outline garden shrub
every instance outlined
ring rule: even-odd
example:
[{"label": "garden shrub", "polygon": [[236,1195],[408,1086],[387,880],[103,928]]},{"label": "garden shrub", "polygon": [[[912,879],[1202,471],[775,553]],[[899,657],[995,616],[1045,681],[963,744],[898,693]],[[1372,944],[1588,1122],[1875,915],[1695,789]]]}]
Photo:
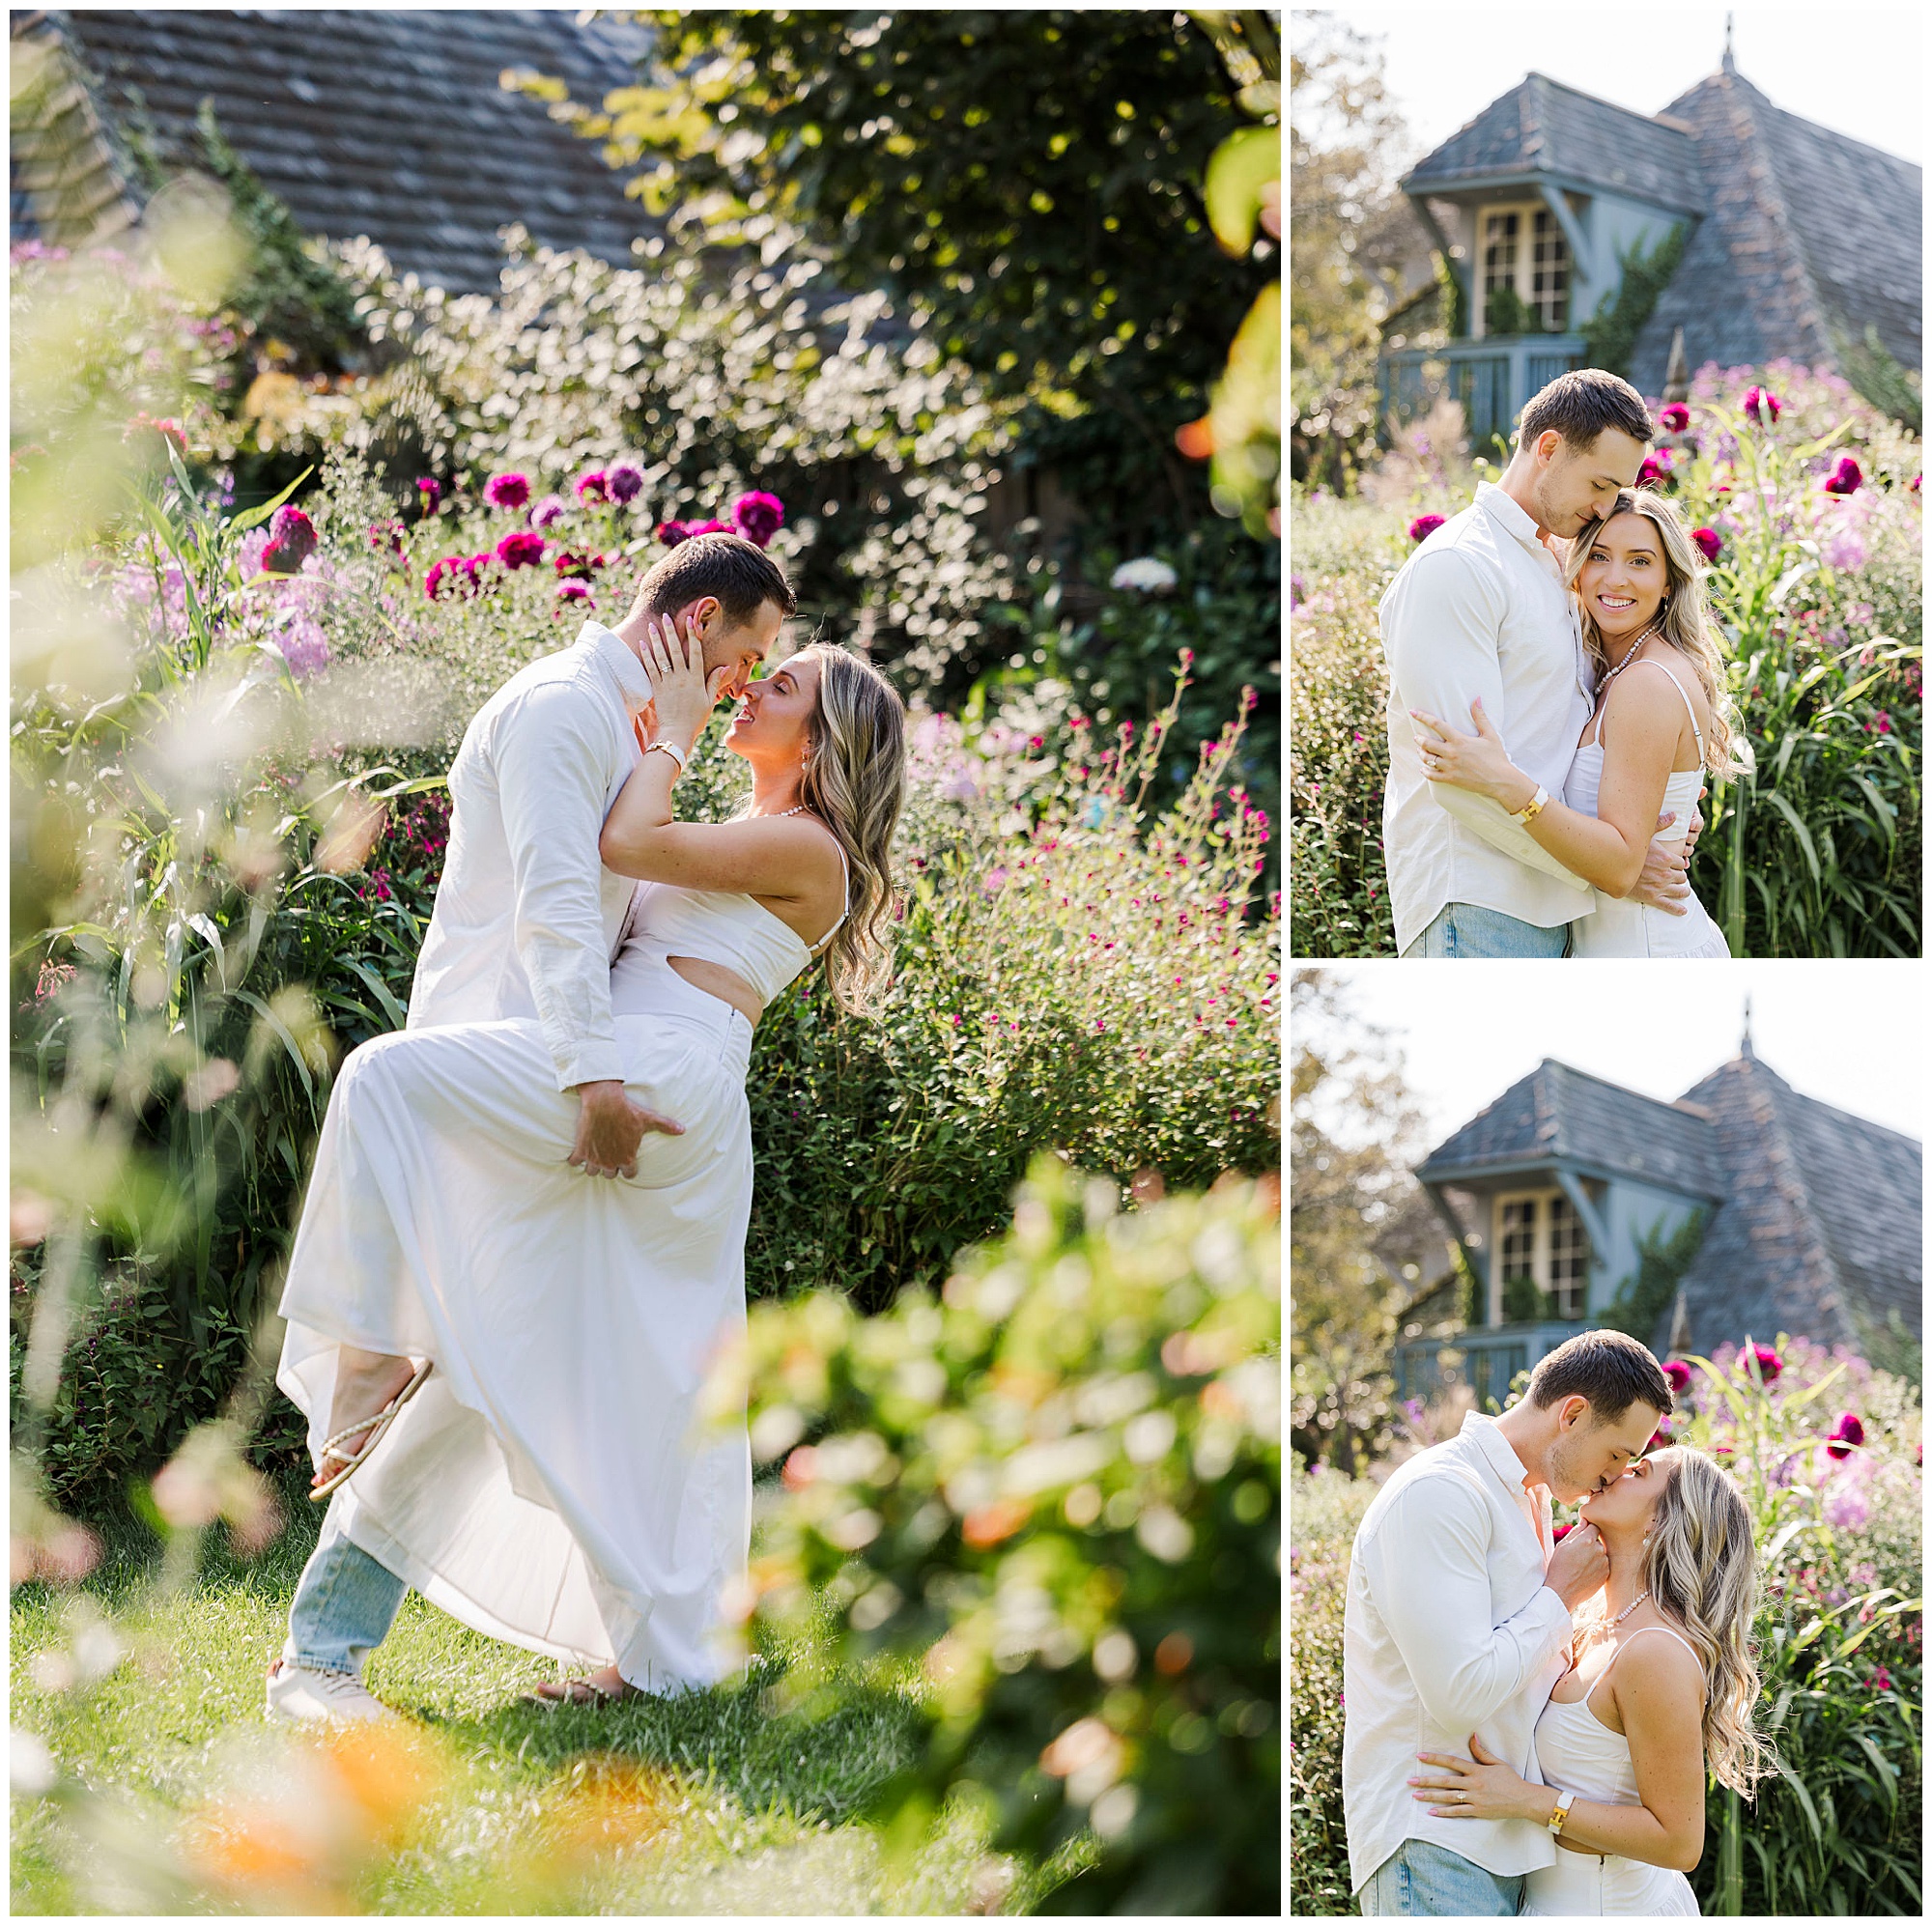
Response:
[{"label": "garden shrub", "polygon": [[[1918,954],[1920,948],[1922,657],[1920,442],[1862,402],[1847,382],[1779,361],[1762,369],[1703,370],[1692,386],[1688,429],[1660,438],[1660,483],[1718,547],[1708,584],[1728,643],[1732,685],[1755,771],[1712,784],[1690,880],[1739,956]],[[1297,954],[1391,954],[1379,837],[1385,757],[1386,673],[1375,621],[1376,604],[1410,547],[1406,529],[1417,512],[1448,513],[1466,504],[1473,483],[1378,506],[1313,497],[1296,503],[1291,621],[1294,655],[1290,852]],[[1746,394],[1770,389],[1780,410],[1745,411]]]},{"label": "garden shrub", "polygon": [[918,1759],[880,1798],[877,1816],[912,1834],[956,1787],[971,1787],[994,1809],[994,1847],[1045,1856],[1092,1827],[1099,1855],[1047,1902],[1051,1912],[1275,1913],[1279,1911],[1279,1228],[1276,1185],[1236,1181],[1122,1212],[1118,1186],[1043,1157],[1034,1165],[1007,1236],[963,1255],[936,1301],[921,1291],[868,1320],[833,1293],[753,1308],[745,1351],[713,1381],[719,1409],[732,1411],[750,1390],[753,1456],[782,1464],[739,1612],[756,1630],[791,1634],[830,1601],[836,1655],[860,1662],[886,1652],[919,1659],[929,1688]]},{"label": "garden shrub", "polygon": [[[1752,1801],[1709,1783],[1704,1855],[1691,1879],[1702,1912],[1752,1915],[1920,1914],[1922,1636],[1921,1409],[1914,1388],[1845,1350],[1781,1335],[1753,1361],[1735,1345],[1688,1363],[1691,1373],[1665,1437],[1712,1453],[1737,1476],[1751,1510],[1761,1569],[1761,1601],[1753,1629],[1761,1678],[1757,1726],[1777,1761]],[[1293,1912],[1330,1915],[1351,1912],[1341,1797],[1343,1605],[1350,1544],[1378,1484],[1313,1470],[1293,1479],[1290,1642]],[[1858,1442],[1847,1442],[1847,1415],[1857,1420]]]}]

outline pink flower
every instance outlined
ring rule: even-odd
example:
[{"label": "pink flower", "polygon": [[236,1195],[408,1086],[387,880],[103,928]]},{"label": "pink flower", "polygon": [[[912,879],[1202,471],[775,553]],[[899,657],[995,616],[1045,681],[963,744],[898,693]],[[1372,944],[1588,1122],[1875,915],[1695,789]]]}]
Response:
[{"label": "pink flower", "polygon": [[319,538],[310,518],[298,509],[286,505],[276,511],[270,524],[270,540],[261,556],[261,567],[264,572],[292,575],[298,572],[303,562],[318,548]]},{"label": "pink flower", "polygon": [[606,470],[596,469],[587,472],[580,477],[575,485],[575,492],[580,499],[585,501],[596,500],[601,501],[610,499]]},{"label": "pink flower", "polygon": [[493,506],[512,510],[525,506],[530,498],[530,486],[526,476],[518,472],[507,472],[492,477],[486,484],[483,492],[485,500]]},{"label": "pink flower", "polygon": [[586,608],[595,607],[589,584],[580,580],[567,580],[559,583],[556,593],[559,613],[571,607],[580,604]]},{"label": "pink flower", "polygon": [[1690,411],[1686,404],[1672,403],[1662,408],[1658,416],[1660,424],[1667,433],[1680,434],[1689,428]]},{"label": "pink flower", "polygon": [[1671,1429],[1670,1422],[1666,1417],[1658,1426],[1645,1447],[1646,1451],[1655,1450],[1668,1445],[1671,1441]]},{"label": "pink flower", "polygon": [[1841,1460],[1849,1457],[1853,1448],[1864,1443],[1864,1430],[1861,1420],[1853,1412],[1844,1412],[1838,1418],[1826,1446],[1827,1453],[1835,1459]]},{"label": "pink flower", "polygon": [[443,491],[440,483],[432,477],[418,477],[414,485],[420,498],[420,512],[425,517],[433,516],[438,512]]},{"label": "pink flower", "polygon": [[753,491],[740,496],[732,505],[731,515],[736,530],[761,548],[767,546],[785,519],[782,501],[773,494]]},{"label": "pink flower", "polygon": [[1636,482],[1638,488],[1655,487],[1670,477],[1672,467],[1672,459],[1668,448],[1660,448],[1646,457],[1640,467]]},{"label": "pink flower", "polygon": [[1875,717],[1873,726],[1877,733],[1890,733],[1893,725],[1888,711],[1879,711]]},{"label": "pink flower", "polygon": [[530,522],[533,526],[539,528],[547,527],[562,517],[567,511],[567,505],[561,496],[552,494],[546,496],[530,512]]},{"label": "pink flower", "polygon": [[397,555],[404,552],[404,524],[392,517],[371,524],[368,531],[371,549],[380,551],[385,548]]},{"label": "pink flower", "polygon": [[432,565],[425,578],[425,595],[432,600],[440,599],[446,591],[467,597],[475,594],[479,586],[480,566],[485,557],[449,555],[441,558]]},{"label": "pink flower", "polygon": [[1722,539],[1714,528],[1703,526],[1692,531],[1691,538],[1709,562],[1715,563],[1722,550]]},{"label": "pink flower", "polygon": [[1775,423],[1782,409],[1782,401],[1767,388],[1754,386],[1747,390],[1744,400],[1744,408],[1752,420]]},{"label": "pink flower", "polygon": [[1576,1527],[1570,1521],[1555,1526],[1552,1535],[1552,1543],[1558,1543]]},{"label": "pink flower", "polygon": [[606,473],[606,483],[611,498],[618,504],[627,504],[640,493],[644,484],[642,472],[633,464],[626,462],[612,465]]},{"label": "pink flower", "polygon": [[554,558],[553,565],[560,578],[588,581],[593,571],[607,566],[607,557],[599,553],[579,554],[568,551],[560,551]]},{"label": "pink flower", "polygon": [[496,547],[495,555],[512,570],[534,565],[542,561],[546,546],[543,536],[531,530],[519,529],[505,535]]},{"label": "pink flower", "polygon": [[670,520],[658,524],[655,531],[656,538],[668,546],[676,546],[690,538],[692,531],[691,526],[682,521]]},{"label": "pink flower", "polygon": [[1444,524],[1445,517],[1432,513],[1419,516],[1410,524],[1407,532],[1412,542],[1421,542],[1437,528]]},{"label": "pink flower", "polygon": [[1673,1392],[1680,1395],[1689,1389],[1692,1376],[1690,1365],[1681,1360],[1670,1360],[1662,1365],[1662,1372]]},{"label": "pink flower", "polygon": [[1745,1355],[1746,1359],[1754,1359],[1762,1381],[1768,1385],[1776,1380],[1782,1371],[1782,1359],[1775,1349],[1767,1346],[1752,1345]]},{"label": "pink flower", "polygon": [[1849,496],[1857,492],[1863,479],[1860,466],[1853,457],[1847,455],[1841,458],[1831,475],[1824,484],[1825,492],[1840,496]]}]

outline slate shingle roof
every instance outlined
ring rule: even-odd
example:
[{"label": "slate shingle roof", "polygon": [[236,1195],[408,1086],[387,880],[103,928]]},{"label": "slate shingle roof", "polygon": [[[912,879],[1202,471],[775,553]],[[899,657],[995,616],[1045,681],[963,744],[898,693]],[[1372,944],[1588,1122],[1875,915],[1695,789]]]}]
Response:
[{"label": "slate shingle roof", "polygon": [[[1915,1338],[1921,1336],[1921,1147],[1916,1141],[1806,1097],[1747,1052],[1688,1091],[1686,1100],[1710,1110],[1728,1192],[1681,1285],[1690,1327],[1690,1348],[1705,1353],[1748,1334],[1766,1341],[1781,1330],[1862,1349],[1868,1330],[1882,1329],[1893,1309]],[[1653,1341],[1666,1343],[1671,1314],[1665,1313]]]},{"label": "slate shingle roof", "polygon": [[1537,1158],[1561,1158],[1713,1201],[1724,1196],[1724,1176],[1718,1162],[1709,1120],[1690,1111],[1641,1095],[1551,1060],[1546,1061],[1434,1150],[1415,1175],[1425,1183]]},{"label": "slate shingle roof", "polygon": [[1907,161],[1783,112],[1732,70],[1708,77],[1663,110],[1693,129],[1710,210],[1692,236],[1683,260],[1637,339],[1632,355],[1631,380],[1647,394],[1661,391],[1674,330],[1683,326],[1690,365],[1732,365],[1785,356],[1815,366],[1838,367],[1842,345],[1861,343],[1868,324],[1901,364],[1918,367],[1921,352],[1922,170]]},{"label": "slate shingle roof", "polygon": [[1533,72],[1417,164],[1401,184],[1409,193],[1451,190],[1461,183],[1501,173],[1543,173],[1573,178],[1689,212],[1701,212],[1705,206],[1704,186],[1691,139],[1687,132]]},{"label": "slate shingle roof", "polygon": [[639,29],[603,20],[580,26],[572,11],[73,11],[44,16],[87,74],[104,120],[116,127],[142,108],[164,142],[185,148],[201,99],[211,98],[222,132],[306,234],[375,240],[398,268],[456,292],[495,291],[501,262],[497,227],[521,221],[543,245],[584,248],[603,259],[630,266],[630,242],[652,225],[594,144],[550,118],[544,103],[499,88],[500,71],[521,67],[564,77],[576,101],[596,107],[611,90],[636,83],[635,58],[647,42]]}]

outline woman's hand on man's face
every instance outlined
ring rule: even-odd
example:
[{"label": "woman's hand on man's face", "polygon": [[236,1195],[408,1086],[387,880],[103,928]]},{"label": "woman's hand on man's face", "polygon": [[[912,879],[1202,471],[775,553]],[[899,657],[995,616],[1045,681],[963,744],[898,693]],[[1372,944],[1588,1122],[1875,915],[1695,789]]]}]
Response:
[{"label": "woman's hand on man's face", "polygon": [[652,685],[652,705],[656,715],[659,734],[687,751],[734,672],[727,666],[705,674],[702,638],[695,622],[687,622],[681,635],[674,617],[666,616],[647,623],[641,655]]}]

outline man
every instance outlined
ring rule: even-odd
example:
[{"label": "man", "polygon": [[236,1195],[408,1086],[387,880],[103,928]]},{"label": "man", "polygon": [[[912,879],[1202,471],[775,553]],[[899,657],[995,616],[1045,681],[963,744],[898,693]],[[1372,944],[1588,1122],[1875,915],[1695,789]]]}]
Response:
[{"label": "man", "polygon": [[[574,645],[526,666],[471,721],[449,775],[453,815],[445,865],[413,980],[407,1030],[534,1017],[552,1059],[557,1089],[578,1096],[575,1141],[567,1160],[592,1179],[633,1175],[643,1133],[680,1128],[628,1096],[611,1006],[610,969],[636,884],[602,868],[597,844],[604,819],[643,751],[637,731],[649,728],[651,694],[640,647],[653,619],[701,638],[705,671],[728,670],[721,695],[739,694],[797,607],[784,574],[761,549],[734,534],[705,534],[681,543],[644,576],[627,617],[614,629],[587,620]],[[319,1545],[299,1582],[284,1654],[269,1671],[270,1712],[292,1717],[382,1717],[386,1712],[360,1684],[361,1664],[391,1624],[408,1586],[353,1540],[355,1504],[332,1504]],[[328,1423],[310,1422],[318,1481],[342,1470],[388,1402],[418,1380],[410,1359],[340,1345]],[[325,1207],[374,1221],[381,1213],[352,1197],[309,1198],[303,1216]],[[291,1280],[302,1254],[299,1231]],[[356,1280],[341,1281],[352,1301]]]},{"label": "man", "polygon": [[1471,1734],[1526,1778],[1540,1784],[1532,1730],[1566,1664],[1574,1609],[1605,1585],[1609,1561],[1594,1528],[1581,1525],[1552,1546],[1550,1499],[1573,1503],[1607,1487],[1645,1448],[1673,1399],[1659,1363],[1643,1345],[1618,1332],[1598,1329],[1574,1337],[1538,1363],[1523,1401],[1495,1420],[1471,1411],[1459,1435],[1401,1464],[1368,1509],[1352,1546],[1345,1609],[1343,1792],[1352,1883],[1363,1915],[1515,1915],[1526,1872],[1554,1864],[1554,1837],[1526,1822],[1435,1819],[1408,1786],[1424,1750],[1468,1757]]},{"label": "man", "polygon": [[[1519,766],[1558,796],[1594,704],[1594,679],[1550,538],[1572,536],[1636,479],[1653,430],[1641,397],[1624,381],[1598,370],[1579,370],[1558,377],[1528,402],[1520,415],[1515,452],[1498,484],[1480,483],[1475,502],[1432,533],[1393,580],[1380,604],[1381,638],[1389,669],[1389,770],[1384,802],[1384,847],[1399,954],[1425,957],[1561,956],[1567,948],[1569,923],[1591,911],[1592,887],[1538,845],[1521,823],[1487,797],[1426,780],[1407,712],[1421,709],[1465,727],[1478,695]],[[1680,850],[1655,842],[1633,895],[1681,917],[1690,892],[1684,876],[1700,820]]]}]

